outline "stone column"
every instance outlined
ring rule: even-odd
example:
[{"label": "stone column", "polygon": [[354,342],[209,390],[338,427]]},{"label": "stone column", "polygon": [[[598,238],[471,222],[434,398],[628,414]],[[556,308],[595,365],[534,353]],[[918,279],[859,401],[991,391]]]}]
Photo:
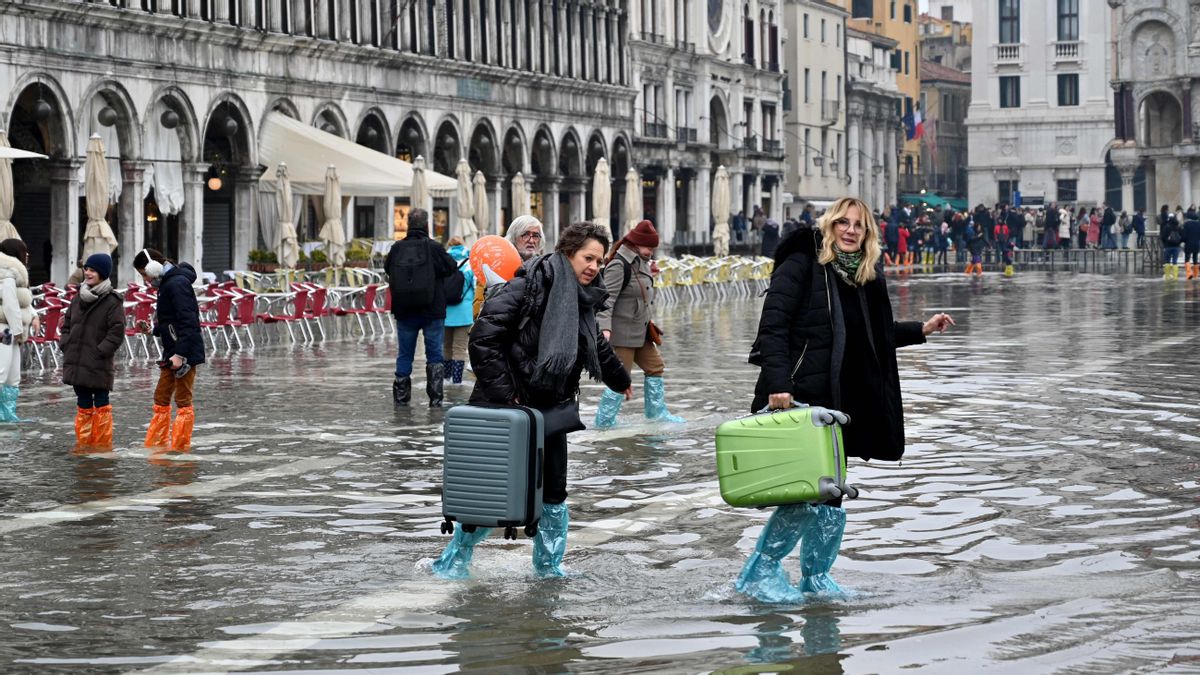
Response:
[{"label": "stone column", "polygon": [[71,158],[66,160],[51,160],[50,165],[50,215],[51,227],[50,238],[53,248],[50,278],[64,287],[79,257],[80,221],[79,201],[80,193],[79,170],[83,163],[81,159]]},{"label": "stone column", "polygon": [[559,179],[555,178],[540,179],[543,184],[542,192],[543,202],[543,231],[545,250],[551,252],[558,239],[560,218],[559,213]]},{"label": "stone column", "polygon": [[143,183],[145,170],[150,164],[146,162],[125,161],[121,163],[123,186],[119,204],[120,220],[118,237],[120,265],[117,271],[116,281],[132,281],[136,276],[132,265],[133,259],[143,247],[145,221],[144,215]]},{"label": "stone column", "polygon": [[1193,203],[1192,198],[1192,171],[1191,173],[1192,162],[1192,158],[1182,158],[1179,160],[1180,170],[1180,203],[1185,209],[1190,207]]},{"label": "stone column", "polygon": [[204,164],[183,164],[184,197],[185,201],[179,217],[179,259],[190,262],[199,273],[203,268],[203,218],[204,212],[203,199],[205,184],[205,176],[208,166]]},{"label": "stone column", "polygon": [[710,232],[710,226],[715,220],[717,214],[713,214],[711,210],[711,186],[712,174],[716,170],[701,168],[697,174],[696,187],[694,191],[696,208],[693,212],[693,220],[687,229],[698,233],[697,238],[702,241],[709,242]]},{"label": "stone column", "polygon": [[393,218],[394,206],[394,198],[391,197],[375,198],[375,216],[373,230],[373,235],[375,239],[392,239],[394,230]]},{"label": "stone column", "polygon": [[248,259],[249,251],[255,247],[257,227],[257,221],[258,173],[256,169],[247,167],[239,170],[234,178],[235,183],[233,237],[230,263],[233,269],[244,269]]},{"label": "stone column", "polygon": [[213,0],[213,17],[214,23],[230,24],[230,0]]},{"label": "stone column", "polygon": [[888,123],[885,144],[886,160],[884,201],[888,204],[895,204],[897,200],[897,182],[898,178],[896,145],[897,139],[895,125]]},{"label": "stone column", "polygon": [[[882,210],[884,206],[888,205],[886,198],[887,167],[886,154],[887,150],[884,141],[884,134],[877,122],[873,131],[874,143],[872,174],[874,178],[872,184],[872,199],[875,204],[875,208]],[[876,173],[875,166],[879,166],[880,170]]]},{"label": "stone column", "polygon": [[847,188],[847,193],[855,196],[865,201],[865,196],[862,191],[862,181],[860,173],[860,160],[861,156],[860,139],[860,120],[856,117],[850,117],[848,121],[846,162],[847,174],[851,180]]},{"label": "stone column", "polygon": [[491,212],[489,221],[492,225],[494,234],[501,235],[505,233],[509,223],[503,222],[502,201],[504,182],[503,177],[493,176],[487,176],[487,190],[489,197],[489,208]]},{"label": "stone column", "polygon": [[1121,180],[1121,210],[1129,211],[1131,218],[1134,212],[1134,189],[1133,184],[1137,166],[1135,165],[1118,165],[1117,168],[1120,174]]},{"label": "stone column", "polygon": [[[762,206],[762,174],[756,174],[753,178],[753,183],[751,197],[751,208],[755,205]],[[767,217],[771,217],[767,209],[764,209],[764,214]]]},{"label": "stone column", "polygon": [[281,33],[284,29],[282,19],[282,6],[290,2],[290,0],[271,0],[267,12],[266,23],[267,27],[270,32]]},{"label": "stone column", "polygon": [[659,222],[656,227],[660,235],[660,242],[672,242],[678,227],[677,219],[678,215],[675,197],[675,175],[673,169],[668,167],[664,176],[660,179],[659,188],[661,208]]},{"label": "stone column", "polygon": [[1147,232],[1153,231],[1157,233],[1158,227],[1156,217],[1159,211],[1160,205],[1157,188],[1157,177],[1156,160],[1150,159],[1145,166],[1146,193],[1147,209],[1146,207],[1147,224]]}]

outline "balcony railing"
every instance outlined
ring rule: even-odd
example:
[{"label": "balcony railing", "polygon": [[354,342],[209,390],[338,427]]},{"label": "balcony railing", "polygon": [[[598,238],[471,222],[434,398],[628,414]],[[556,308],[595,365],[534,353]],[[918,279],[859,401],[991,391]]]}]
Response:
[{"label": "balcony railing", "polygon": [[782,144],[780,140],[764,139],[763,144],[763,152],[775,156],[783,155]]},{"label": "balcony railing", "polygon": [[758,152],[758,138],[755,136],[750,137],[744,138],[743,145],[743,149],[753,152]]},{"label": "balcony railing", "polygon": [[676,139],[678,143],[697,143],[697,129],[685,127],[676,127]]},{"label": "balcony railing", "polygon": [[840,100],[835,99],[833,100],[822,100],[821,105],[821,118],[823,122],[833,122],[837,120],[840,112]]},{"label": "balcony railing", "polygon": [[1060,62],[1076,62],[1082,60],[1083,47],[1083,43],[1079,41],[1060,41],[1053,43],[1054,55],[1054,60]]},{"label": "balcony railing", "polygon": [[647,122],[644,125],[644,136],[651,138],[667,138],[667,124]]},{"label": "balcony railing", "polygon": [[995,62],[998,64],[1011,63],[1020,63],[1023,59],[1024,44],[1011,43],[1009,44],[999,44],[995,45]]},{"label": "balcony railing", "polygon": [[642,41],[651,43],[660,44],[665,42],[664,36],[649,32],[641,32],[640,36]]},{"label": "balcony railing", "polygon": [[684,41],[675,41],[675,48],[680,51],[691,53],[695,53],[695,43]]}]

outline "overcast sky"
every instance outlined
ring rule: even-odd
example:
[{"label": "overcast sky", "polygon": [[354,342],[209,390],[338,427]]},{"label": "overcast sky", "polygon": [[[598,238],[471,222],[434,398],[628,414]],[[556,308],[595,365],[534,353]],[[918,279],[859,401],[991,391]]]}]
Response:
[{"label": "overcast sky", "polygon": [[926,13],[928,10],[928,0],[919,0],[919,11],[922,13]]}]

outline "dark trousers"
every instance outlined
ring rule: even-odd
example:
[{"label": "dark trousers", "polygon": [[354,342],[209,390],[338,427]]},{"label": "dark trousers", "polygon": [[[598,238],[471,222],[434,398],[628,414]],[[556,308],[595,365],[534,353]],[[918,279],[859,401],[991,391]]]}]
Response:
[{"label": "dark trousers", "polygon": [[567,441],[566,434],[559,433],[545,437],[544,444],[543,479],[543,504],[560,504],[566,501],[567,495],[566,487],[567,469]]},{"label": "dark trousers", "polygon": [[434,319],[418,317],[397,318],[398,353],[396,361],[395,377],[400,378],[408,377],[412,374],[417,338],[423,334],[426,360],[427,365],[443,364],[444,319]]},{"label": "dark trousers", "polygon": [[102,389],[94,389],[78,386],[74,386],[74,391],[77,397],[77,406],[84,409],[106,406],[110,404],[110,391]]}]

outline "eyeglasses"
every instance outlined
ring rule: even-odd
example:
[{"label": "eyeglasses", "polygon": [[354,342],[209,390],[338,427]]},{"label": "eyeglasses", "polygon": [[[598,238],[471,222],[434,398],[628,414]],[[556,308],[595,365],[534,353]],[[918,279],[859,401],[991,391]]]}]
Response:
[{"label": "eyeglasses", "polygon": [[843,230],[860,231],[865,231],[866,228],[864,223],[858,222],[851,223],[847,218],[839,218],[833,221],[833,224],[835,228]]},{"label": "eyeglasses", "polygon": [[533,231],[523,233],[518,237],[522,239],[540,240],[544,237],[541,233]]}]

